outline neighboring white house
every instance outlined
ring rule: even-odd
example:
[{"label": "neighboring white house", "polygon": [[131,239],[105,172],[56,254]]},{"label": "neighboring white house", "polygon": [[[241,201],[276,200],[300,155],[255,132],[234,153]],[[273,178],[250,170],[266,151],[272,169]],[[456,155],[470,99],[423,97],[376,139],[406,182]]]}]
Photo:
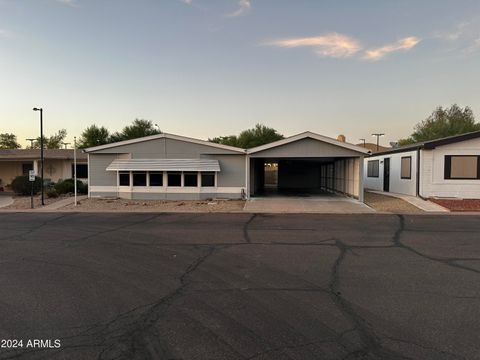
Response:
[{"label": "neighboring white house", "polygon": [[480,199],[480,131],[410,145],[375,154],[365,159],[364,174],[364,183],[366,189],[410,195],[426,198],[451,198]]}]

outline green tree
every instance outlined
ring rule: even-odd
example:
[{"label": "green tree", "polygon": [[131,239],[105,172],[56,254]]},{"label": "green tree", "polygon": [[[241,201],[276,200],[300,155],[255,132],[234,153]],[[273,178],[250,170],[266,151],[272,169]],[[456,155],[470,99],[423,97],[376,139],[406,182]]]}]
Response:
[{"label": "green tree", "polygon": [[17,138],[16,135],[8,133],[4,133],[0,134],[0,149],[16,149],[21,148],[21,145],[17,142]]},{"label": "green tree", "polygon": [[208,140],[213,142],[237,147],[246,149],[270,143],[279,140],[284,139],[283,135],[279,133],[274,129],[261,124],[256,124],[254,128],[245,130],[240,133],[237,138],[235,135],[218,137]]},{"label": "green tree", "polygon": [[78,141],[78,148],[85,148],[97,146],[106,144],[110,142],[110,134],[107,128],[103,127],[104,126],[99,127],[93,124],[85,129],[82,133]]},{"label": "green tree", "polygon": [[459,107],[456,103],[449,108],[437,107],[428,118],[422,121],[415,126],[414,131],[407,139],[399,139],[399,145],[405,145],[442,138],[474,131],[480,130],[480,123],[476,123],[474,115],[472,111],[468,106],[464,108]]},{"label": "green tree", "polygon": [[[47,149],[59,149],[63,148],[63,143],[67,135],[67,133],[66,129],[62,129],[57,132],[57,133],[47,137],[45,135],[43,136],[44,148]],[[37,137],[37,139],[33,142],[32,147],[34,149],[39,149],[40,145],[41,137]]]},{"label": "green tree", "polygon": [[212,142],[225,145],[237,147],[238,145],[238,140],[237,136],[233,135],[228,135],[230,136],[222,136],[209,139],[210,142]]},{"label": "green tree", "polygon": [[116,132],[111,135],[110,142],[114,142],[132,139],[139,138],[152,135],[159,134],[162,132],[156,128],[152,121],[143,119],[135,119],[131,125],[125,126],[121,132]]}]

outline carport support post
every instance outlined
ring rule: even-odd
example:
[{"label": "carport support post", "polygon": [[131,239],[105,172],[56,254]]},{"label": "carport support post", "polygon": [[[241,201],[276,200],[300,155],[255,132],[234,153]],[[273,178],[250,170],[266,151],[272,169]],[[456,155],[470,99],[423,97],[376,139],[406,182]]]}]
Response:
[{"label": "carport support post", "polygon": [[364,158],[363,156],[359,158],[359,201],[363,203],[364,201]]}]

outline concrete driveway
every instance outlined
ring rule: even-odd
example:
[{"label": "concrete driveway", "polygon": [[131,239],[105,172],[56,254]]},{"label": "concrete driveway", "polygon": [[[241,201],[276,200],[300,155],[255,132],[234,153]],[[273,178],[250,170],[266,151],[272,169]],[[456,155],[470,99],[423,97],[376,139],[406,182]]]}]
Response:
[{"label": "concrete driveway", "polygon": [[0,193],[0,208],[2,208],[11,205],[13,202],[13,198],[12,194],[8,193]]},{"label": "concrete driveway", "polygon": [[252,213],[297,213],[352,214],[371,213],[376,211],[366,205],[356,200],[342,196],[330,194],[332,195],[312,196],[307,197],[285,196],[263,197],[253,198],[245,203],[244,211]]},{"label": "concrete driveway", "polygon": [[480,359],[480,262],[480,217],[441,215],[404,216],[375,214],[370,215],[258,214],[174,214],[2,213],[0,217],[0,320],[0,339],[23,339],[60,340],[61,348],[0,348],[0,359],[51,360],[117,359],[126,360],[166,359],[203,360],[239,360],[328,359],[396,360],[405,359],[432,360]]}]

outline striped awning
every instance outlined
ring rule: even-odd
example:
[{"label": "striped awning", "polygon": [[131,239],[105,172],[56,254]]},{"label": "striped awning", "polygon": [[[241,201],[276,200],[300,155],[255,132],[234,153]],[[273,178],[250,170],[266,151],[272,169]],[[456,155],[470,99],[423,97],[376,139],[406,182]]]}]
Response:
[{"label": "striped awning", "polygon": [[220,172],[220,166],[218,160],[206,159],[116,159],[105,169],[108,171],[191,171],[196,172],[200,171],[205,172]]}]

